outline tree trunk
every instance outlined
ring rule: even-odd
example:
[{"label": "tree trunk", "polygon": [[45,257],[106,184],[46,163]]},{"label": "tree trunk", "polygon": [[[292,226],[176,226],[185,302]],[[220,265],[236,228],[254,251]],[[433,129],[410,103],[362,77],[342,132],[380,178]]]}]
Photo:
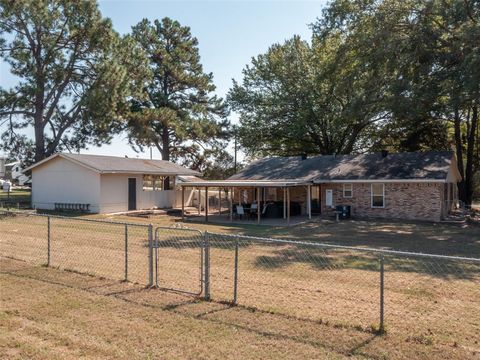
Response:
[{"label": "tree trunk", "polygon": [[459,198],[462,202],[466,202],[465,181],[465,176],[463,156],[462,140],[461,131],[461,121],[458,108],[455,108],[454,123],[454,132],[456,148],[457,166],[462,179],[458,184],[458,194]]},{"label": "tree trunk", "polygon": [[37,162],[43,160],[46,156],[45,150],[44,131],[42,124],[37,123],[37,121],[35,118],[35,162]]},{"label": "tree trunk", "polygon": [[[161,154],[162,156],[162,160],[169,161],[170,159],[169,136],[168,127],[164,126],[162,130],[162,150]],[[170,190],[170,184],[169,177],[165,177],[165,179],[163,185],[163,189],[166,190]]]},{"label": "tree trunk", "polygon": [[470,126],[467,133],[467,147],[466,158],[465,181],[465,204],[469,207],[471,206],[473,199],[474,186],[473,182],[474,170],[474,152],[475,146],[476,132],[478,120],[478,108],[476,104],[472,107],[472,114]]}]

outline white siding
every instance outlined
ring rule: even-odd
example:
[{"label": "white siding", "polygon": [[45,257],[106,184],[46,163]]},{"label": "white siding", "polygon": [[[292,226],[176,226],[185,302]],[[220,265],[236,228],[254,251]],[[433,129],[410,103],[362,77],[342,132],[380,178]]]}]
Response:
[{"label": "white siding", "polygon": [[143,183],[143,175],[115,174],[105,174],[101,176],[101,205],[100,210],[102,213],[121,212],[128,210],[128,178],[136,178],[136,189],[137,209],[168,208],[175,206],[175,190],[161,191],[143,191],[142,187]]},{"label": "white siding", "polygon": [[64,159],[58,157],[32,170],[32,206],[39,209],[53,210],[55,207],[55,203],[71,203],[90,204],[90,208],[91,212],[99,212],[100,196],[100,175],[91,170]]}]

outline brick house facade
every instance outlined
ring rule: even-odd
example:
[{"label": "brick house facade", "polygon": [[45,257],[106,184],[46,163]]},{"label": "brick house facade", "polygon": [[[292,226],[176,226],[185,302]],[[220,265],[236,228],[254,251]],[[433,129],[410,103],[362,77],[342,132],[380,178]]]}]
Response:
[{"label": "brick house facade", "polygon": [[[382,183],[374,182],[379,186],[384,186],[384,205],[377,207],[372,206],[372,182],[315,184],[310,187],[312,192],[312,201],[318,201],[320,207],[315,214],[328,218],[335,217],[336,205],[347,205],[351,207],[351,217],[356,218],[371,218],[400,219],[434,221],[440,221],[447,212],[449,207],[453,204],[455,195],[453,189],[448,190],[449,184],[430,182],[405,182],[401,183],[391,182]],[[309,186],[290,187],[290,200],[301,205],[303,215],[307,215],[308,210],[307,203],[307,193]],[[240,195],[242,202],[249,203],[254,202],[256,197],[254,190],[247,188],[240,188],[235,190],[236,196],[234,197],[237,203]],[[284,192],[283,188],[276,188],[266,192],[261,201],[282,201]],[[332,190],[332,205],[327,207],[326,200],[327,190]],[[344,196],[344,185],[351,190],[351,195]]]},{"label": "brick house facade", "polygon": [[[336,206],[343,205],[350,206],[350,215],[355,218],[377,218],[440,221],[454,208],[458,201],[457,192],[457,184],[461,179],[454,152],[449,151],[390,154],[384,150],[382,153],[354,155],[325,155],[310,157],[303,156],[293,157],[276,157],[257,160],[238,173],[226,180],[201,181],[184,185],[202,187],[208,192],[208,188],[224,189],[229,198],[230,215],[234,210],[234,204],[240,208],[249,209],[251,205],[259,201],[262,212],[256,212],[259,223],[262,216],[284,217],[288,223],[291,212],[295,216],[306,216],[319,215],[325,217],[335,217]],[[267,214],[266,209],[274,210]]]},{"label": "brick house facade", "polygon": [[327,189],[333,190],[333,206],[326,206],[325,197],[321,202],[321,213],[325,215],[334,215],[335,205],[351,205],[351,217],[368,218],[378,218],[399,219],[441,221],[442,215],[444,184],[424,182],[416,183],[409,182],[407,183],[375,183],[384,187],[384,205],[377,207],[372,206],[372,183],[350,183],[352,187],[352,197],[343,197],[343,183],[327,184],[320,185],[322,195],[326,193]]},{"label": "brick house facade", "polygon": [[[253,163],[241,172],[231,177],[232,180],[255,181],[276,181],[289,179],[297,181],[300,185],[290,187],[290,201],[301,204],[302,214],[308,214],[308,190],[310,187],[312,203],[316,205],[314,213],[327,217],[334,217],[337,205],[349,205],[351,209],[351,216],[355,218],[379,218],[440,221],[453,207],[457,200],[457,183],[461,179],[456,164],[454,152],[445,151],[443,152],[401,153],[390,154],[386,152],[376,154],[304,157],[266,158]],[[262,196],[262,201],[273,200],[278,201],[284,199],[284,189],[278,187],[274,193],[270,189],[267,196]],[[331,203],[327,204],[328,199],[331,195]],[[344,195],[344,185],[347,191]],[[253,194],[248,200],[253,200]]]}]

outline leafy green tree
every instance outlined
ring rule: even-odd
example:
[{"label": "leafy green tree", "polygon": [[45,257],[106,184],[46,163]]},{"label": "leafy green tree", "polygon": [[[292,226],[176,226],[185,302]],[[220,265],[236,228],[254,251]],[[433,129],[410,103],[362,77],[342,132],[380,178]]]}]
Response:
[{"label": "leafy green tree", "polygon": [[152,22],[145,19],[132,28],[131,36],[148,55],[153,78],[144,88],[145,98],[135,98],[132,102],[133,113],[129,120],[130,143],[136,149],[154,145],[160,152],[164,160],[171,160],[185,164],[197,169],[202,169],[215,158],[223,155],[226,145],[225,140],[228,136],[227,110],[222,100],[213,94],[215,89],[212,73],[204,73],[200,60],[197,39],[191,35],[190,29],[168,18]]},{"label": "leafy green tree", "polygon": [[365,39],[364,45],[371,44],[362,57],[362,61],[378,66],[382,64],[394,75],[389,80],[385,109],[392,114],[385,127],[377,133],[379,146],[389,145],[395,149],[402,150],[447,149],[455,143],[459,170],[463,179],[459,186],[461,200],[468,204],[472,201],[474,175],[480,168],[478,133],[479,122],[478,118],[480,66],[480,5],[479,1],[437,0],[423,1],[419,0],[347,1],[337,0],[332,3],[315,25],[314,32],[320,36],[341,33],[345,39]]},{"label": "leafy green tree", "polygon": [[330,3],[312,27],[313,33],[311,44],[294,37],[282,45],[273,45],[267,53],[256,57],[244,71],[243,83],[235,83],[229,94],[230,105],[240,113],[240,140],[249,155],[289,155],[304,152],[321,154],[363,152],[388,148],[399,151],[446,150],[455,145],[459,169],[463,179],[459,186],[460,199],[469,205],[472,201],[474,176],[480,167],[478,136],[479,121],[478,117],[480,74],[480,2],[471,0],[352,0],[337,0]]},{"label": "leafy green tree", "polygon": [[[132,95],[140,96],[144,80],[149,74],[144,55],[130,38],[121,39],[112,29],[110,20],[102,18],[95,0],[0,0],[0,56],[11,66],[11,72],[20,80],[13,89],[0,89],[0,121],[7,129],[2,136],[4,147],[8,150],[26,153],[33,146],[34,160],[38,161],[60,150],[78,150],[88,145],[108,142],[113,134],[122,128],[123,118],[130,109],[126,99]],[[26,134],[33,130],[33,142]]]},{"label": "leafy green tree", "polygon": [[251,64],[244,69],[242,84],[235,82],[228,96],[230,106],[240,114],[240,143],[245,148],[248,155],[294,155],[302,153],[318,154],[347,153],[358,151],[369,144],[369,138],[363,136],[387,115],[378,110],[382,103],[380,94],[384,85],[382,81],[373,82],[379,78],[378,69],[362,69],[362,64],[356,60],[357,53],[355,49],[344,46],[341,36],[334,35],[326,37],[313,39],[312,44],[295,37],[282,44],[273,45],[267,52],[253,59]]}]

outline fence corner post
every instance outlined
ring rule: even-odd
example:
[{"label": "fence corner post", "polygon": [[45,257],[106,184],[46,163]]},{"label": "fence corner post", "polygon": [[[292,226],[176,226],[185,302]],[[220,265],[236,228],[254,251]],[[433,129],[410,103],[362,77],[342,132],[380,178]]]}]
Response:
[{"label": "fence corner post", "polygon": [[154,267],[153,260],[153,225],[149,223],[148,228],[148,234],[149,254],[149,286],[152,287],[153,285],[153,265]]},{"label": "fence corner post", "polygon": [[210,299],[210,246],[209,235],[208,231],[205,231],[204,236],[204,268],[205,266],[204,273],[204,289],[205,291],[204,298],[207,301],[211,300]]},{"label": "fence corner post", "polygon": [[47,267],[50,267],[51,263],[51,220],[50,216],[47,216]]},{"label": "fence corner post", "polygon": [[384,255],[381,255],[380,260],[380,318],[379,331],[378,329],[379,334],[383,334],[385,333],[384,320]]}]

